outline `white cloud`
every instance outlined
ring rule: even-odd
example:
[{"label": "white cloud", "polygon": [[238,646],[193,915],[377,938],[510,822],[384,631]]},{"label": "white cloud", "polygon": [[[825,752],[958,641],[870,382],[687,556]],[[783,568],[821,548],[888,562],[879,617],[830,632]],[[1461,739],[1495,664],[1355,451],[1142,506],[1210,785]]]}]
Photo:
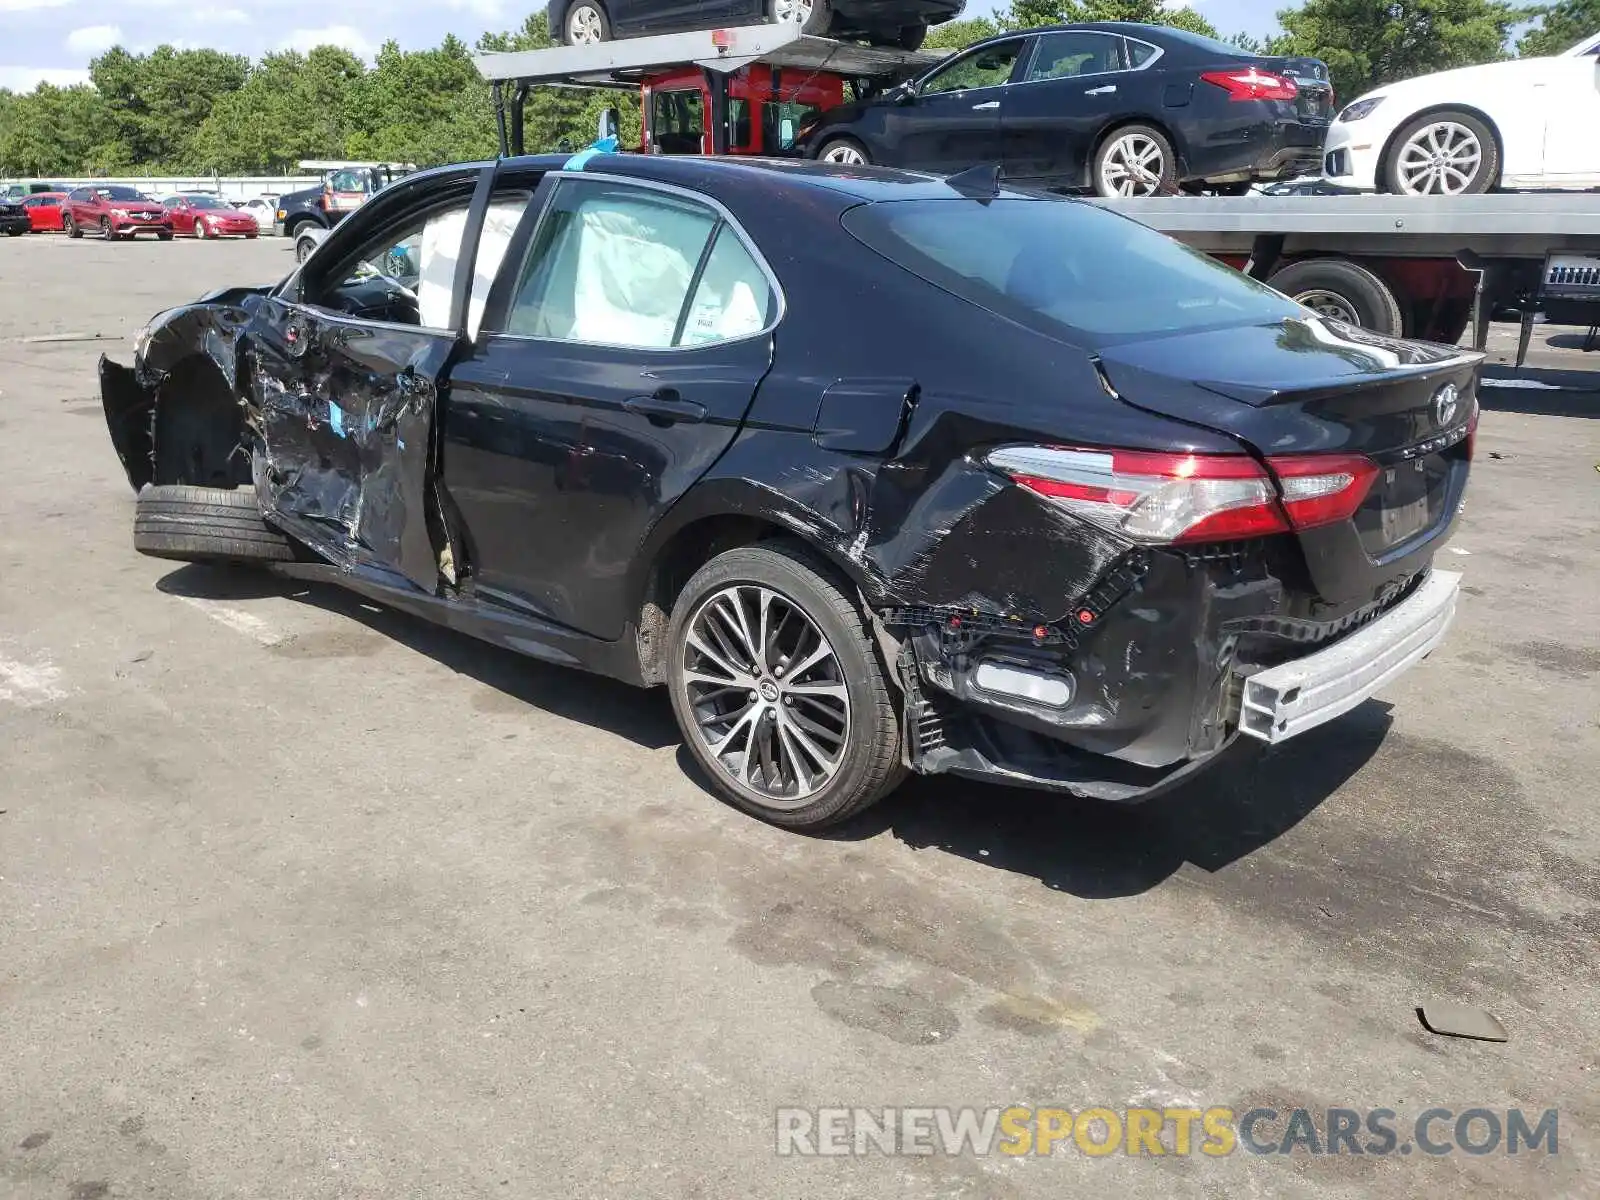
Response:
[{"label": "white cloud", "polygon": [[501,17],[505,10],[504,0],[446,0],[447,7],[453,10],[466,11],[483,18],[490,19]]},{"label": "white cloud", "polygon": [[97,55],[120,43],[122,39],[121,29],[115,25],[103,24],[76,29],[69,33],[65,40],[66,48],[78,54],[89,57]]},{"label": "white cloud", "polygon": [[369,59],[376,54],[376,46],[356,28],[348,25],[337,25],[314,29],[298,29],[291,32],[280,44],[280,49],[290,49],[307,52],[319,45],[330,45],[342,47],[363,59]]},{"label": "white cloud", "polygon": [[30,92],[39,83],[44,82],[59,87],[66,87],[89,82],[89,73],[86,69],[66,68],[44,68],[17,66],[0,66],[0,87],[16,92]]},{"label": "white cloud", "polygon": [[0,12],[60,7],[70,4],[73,0],[0,0]]},{"label": "white cloud", "polygon": [[220,23],[239,24],[248,24],[251,19],[248,13],[236,8],[221,8],[219,9],[207,9],[205,13],[205,21],[210,24]]}]

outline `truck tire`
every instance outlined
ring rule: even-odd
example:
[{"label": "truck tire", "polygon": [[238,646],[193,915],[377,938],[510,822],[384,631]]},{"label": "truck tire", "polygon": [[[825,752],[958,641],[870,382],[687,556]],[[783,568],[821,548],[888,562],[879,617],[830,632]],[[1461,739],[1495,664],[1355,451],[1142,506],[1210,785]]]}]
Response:
[{"label": "truck tire", "polygon": [[292,544],[286,536],[264,523],[253,487],[222,489],[180,485],[157,485],[144,487],[135,500],[134,549],[149,556],[187,562],[265,562],[292,561],[295,556]]},{"label": "truck tire", "polygon": [[1293,263],[1274,273],[1268,281],[1270,286],[1321,315],[1346,322],[1388,336],[1402,336],[1404,325],[1400,304],[1394,293],[1382,279],[1362,265],[1349,260],[1329,258],[1309,260]]}]

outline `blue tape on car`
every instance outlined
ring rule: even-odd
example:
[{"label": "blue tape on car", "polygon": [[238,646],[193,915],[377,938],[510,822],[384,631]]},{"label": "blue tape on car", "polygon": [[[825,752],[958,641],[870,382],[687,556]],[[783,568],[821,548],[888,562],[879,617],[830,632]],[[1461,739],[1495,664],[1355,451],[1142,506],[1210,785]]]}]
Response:
[{"label": "blue tape on car", "polygon": [[588,148],[570,157],[563,165],[563,170],[572,171],[582,170],[585,164],[592,158],[600,154],[616,153],[619,143],[617,137],[611,136],[597,141]]},{"label": "blue tape on car", "polygon": [[334,402],[329,401],[329,414],[328,421],[331,431],[341,438],[345,436],[344,423],[344,415],[340,406]]}]

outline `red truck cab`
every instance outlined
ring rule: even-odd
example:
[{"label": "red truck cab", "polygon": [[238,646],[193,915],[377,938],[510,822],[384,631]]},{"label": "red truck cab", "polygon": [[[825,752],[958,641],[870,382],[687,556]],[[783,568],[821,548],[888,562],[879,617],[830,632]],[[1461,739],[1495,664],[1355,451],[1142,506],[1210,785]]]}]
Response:
[{"label": "red truck cab", "polygon": [[[846,85],[842,77],[819,71],[754,64],[727,76],[727,152],[731,154],[777,156],[789,151],[805,119],[844,102]],[[643,82],[641,90],[643,109],[642,133],[644,153],[707,154],[713,153],[713,99],[703,70],[692,66],[651,76]]]}]

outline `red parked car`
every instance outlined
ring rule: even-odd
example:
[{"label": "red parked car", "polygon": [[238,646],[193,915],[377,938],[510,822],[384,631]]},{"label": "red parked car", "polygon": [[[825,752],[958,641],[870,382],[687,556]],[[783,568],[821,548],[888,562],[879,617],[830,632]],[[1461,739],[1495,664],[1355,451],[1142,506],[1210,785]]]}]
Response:
[{"label": "red parked car", "polygon": [[20,202],[28,215],[32,232],[58,232],[64,229],[63,223],[64,203],[67,197],[65,192],[35,193]]},{"label": "red parked car", "polygon": [[253,216],[213,196],[202,194],[176,194],[161,201],[162,206],[169,215],[174,233],[194,236],[199,239],[226,236],[241,236],[252,239],[258,236],[258,224]]},{"label": "red parked car", "polygon": [[97,185],[75,189],[70,192],[64,205],[63,224],[68,237],[79,238],[86,232],[92,231],[107,239],[130,238],[145,232],[153,233],[161,240],[171,240],[173,236],[172,220],[166,210],[135,188],[124,185]]}]

